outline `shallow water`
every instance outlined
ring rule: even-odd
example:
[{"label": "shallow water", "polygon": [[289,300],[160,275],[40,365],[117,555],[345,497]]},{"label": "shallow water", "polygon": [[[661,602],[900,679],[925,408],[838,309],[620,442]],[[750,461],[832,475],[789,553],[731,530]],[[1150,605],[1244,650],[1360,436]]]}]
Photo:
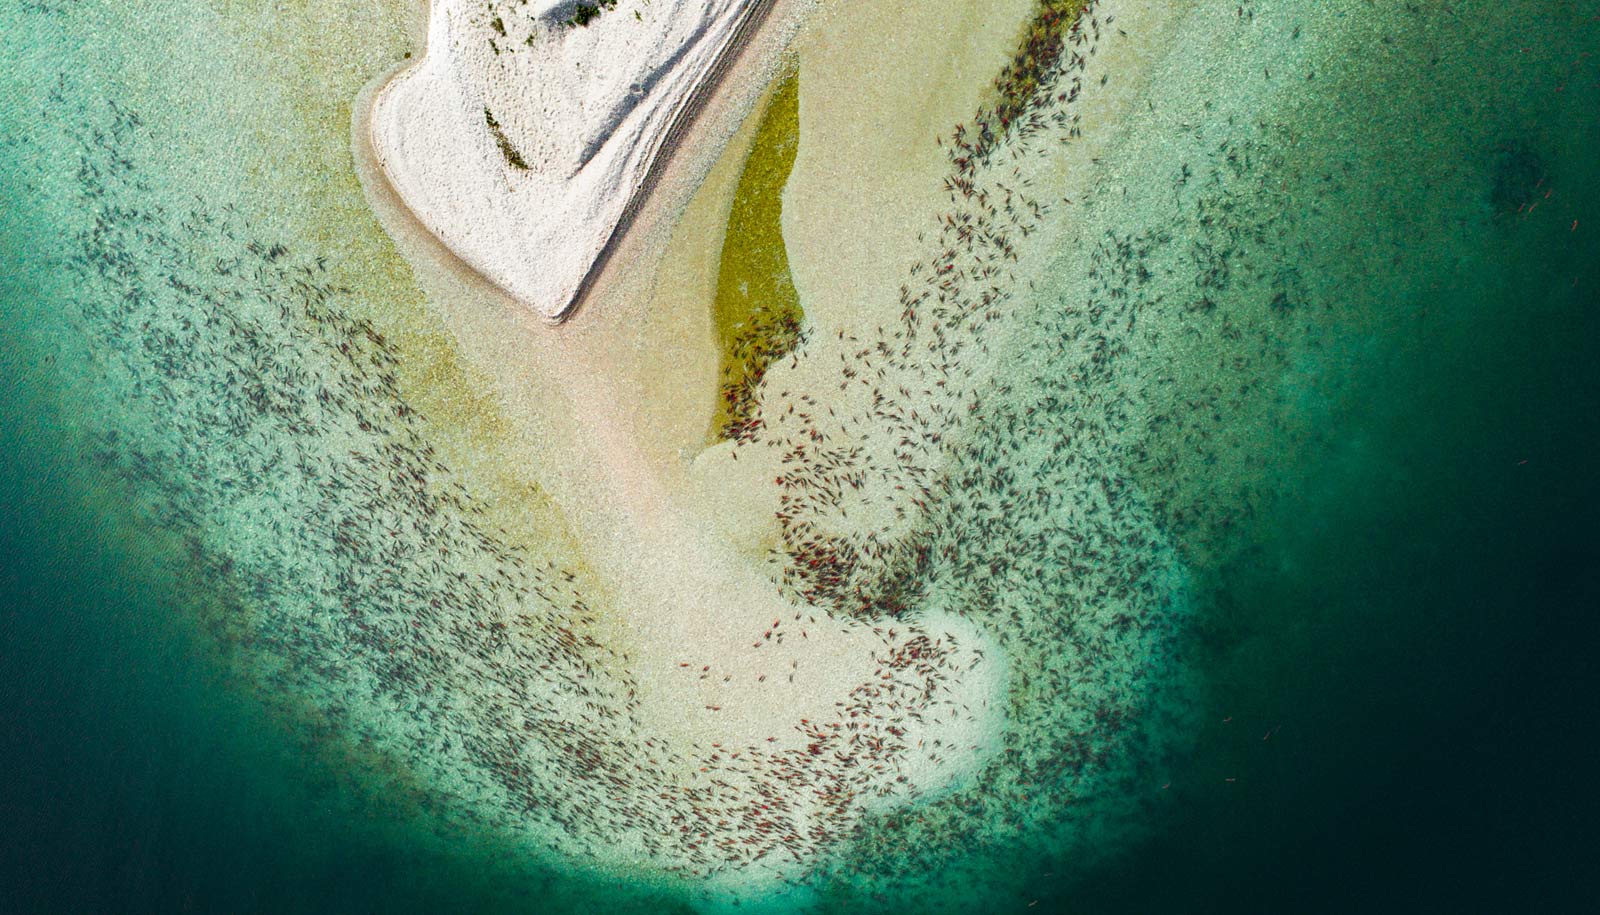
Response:
[{"label": "shallow water", "polygon": [[[956,794],[866,823],[814,876],[816,910],[1305,910],[1576,907],[1592,897],[1593,646],[1600,570],[1592,449],[1600,439],[1600,205],[1600,9],[1591,3],[1464,3],[1415,11],[1349,2],[1197,4],[1186,44],[1166,57],[1071,204],[1054,202],[1046,166],[1029,175],[1052,213],[1027,240],[1000,317],[974,338],[972,408],[926,475],[933,506],[907,542],[852,570],[852,590],[773,572],[843,613],[875,612],[901,599],[967,614],[995,633],[1013,666],[1002,760]],[[355,564],[293,532],[328,511],[328,465],[291,472],[288,426],[254,418],[249,378],[329,377],[351,339],[355,382],[369,387],[317,441],[438,446],[441,517],[499,511],[485,526],[522,525],[492,548],[525,550],[528,569],[568,555],[556,508],[457,459],[505,447],[495,404],[471,400],[475,379],[366,207],[346,152],[353,92],[406,52],[409,4],[357,5],[367,20],[246,3],[139,6],[52,2],[0,10],[7,89],[0,111],[5,391],[3,700],[7,756],[4,898],[14,910],[591,910],[602,901],[648,912],[719,901],[545,854],[489,815],[475,821],[465,766],[412,767],[384,733],[405,715],[331,713],[364,700],[361,663],[279,645],[338,624],[297,590]],[[181,347],[115,315],[198,318],[217,310],[248,316],[290,356],[225,369],[210,326]],[[875,557],[827,498],[817,475],[796,480],[820,526]],[[461,739],[443,710],[404,740]],[[904,379],[947,377],[908,357],[884,364]],[[274,677],[220,638],[290,665]],[[898,407],[936,411],[943,395],[916,393]],[[444,519],[423,540],[469,542]],[[1054,153],[1012,147],[1019,169]],[[976,179],[1015,184],[1008,166]]]}]

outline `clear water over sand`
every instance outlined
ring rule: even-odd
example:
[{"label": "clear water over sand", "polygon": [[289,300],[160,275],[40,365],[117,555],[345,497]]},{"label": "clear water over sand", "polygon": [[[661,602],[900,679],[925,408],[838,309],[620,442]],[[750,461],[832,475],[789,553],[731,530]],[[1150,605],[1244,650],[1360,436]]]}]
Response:
[{"label": "clear water over sand", "polygon": [[[30,4],[2,13],[8,92],[0,112],[9,403],[18,580],[50,582],[18,596],[17,692],[73,708],[69,715],[18,702],[44,769],[18,789],[26,811],[72,768],[71,732],[95,733],[92,803],[28,821],[37,855],[99,881],[21,882],[26,899],[77,909],[112,896],[139,907],[398,908],[364,894],[360,870],[403,875],[405,905],[665,906],[966,910],[977,904],[1148,908],[1152,853],[1204,894],[1239,891],[1205,866],[1206,835],[1257,862],[1356,793],[1352,757],[1386,761],[1401,726],[1377,721],[1376,695],[1410,710],[1408,727],[1436,740],[1455,734],[1457,684],[1479,684],[1472,711],[1494,716],[1504,632],[1558,632],[1594,558],[1579,522],[1595,503],[1582,464],[1594,329],[1594,9],[1481,4],[1432,13],[1349,3],[1193,4],[1097,11],[1058,90],[977,159],[956,144],[1031,13],[1020,1],[941,15],[910,1],[825,11],[796,41],[798,148],[781,196],[784,261],[806,323],[801,343],[767,370],[749,428],[709,446],[719,383],[714,317],[731,209],[757,130],[747,123],[673,219],[642,244],[646,257],[560,339],[422,256],[370,205],[349,142],[357,93],[414,47],[422,11],[405,2],[279,11],[274,3]],[[633,557],[613,534],[631,509],[617,474],[659,486],[660,530],[691,530],[710,605],[728,568],[769,600],[888,630],[944,615],[982,635],[1005,683],[993,727],[963,746],[860,752],[872,765],[967,753],[971,770],[927,798],[838,796],[824,805],[838,830],[772,832],[781,796],[692,774],[764,751],[698,744],[631,701],[652,685],[638,646],[661,644],[636,608],[685,577],[673,543]],[[221,833],[232,881],[175,862],[204,835]],[[1559,546],[1490,548],[1537,529]],[[901,646],[892,676],[921,683]],[[1552,591],[1511,587],[1535,568]],[[784,868],[749,861],[764,842]]]}]

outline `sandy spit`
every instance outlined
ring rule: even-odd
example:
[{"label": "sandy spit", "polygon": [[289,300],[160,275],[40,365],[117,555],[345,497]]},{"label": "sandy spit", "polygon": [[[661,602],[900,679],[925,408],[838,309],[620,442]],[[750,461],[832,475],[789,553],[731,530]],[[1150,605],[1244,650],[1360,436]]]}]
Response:
[{"label": "sandy spit", "polygon": [[566,4],[549,0],[536,4],[469,4],[461,0],[435,0],[429,11],[426,49],[419,59],[390,77],[371,99],[370,144],[385,177],[419,222],[473,269],[548,320],[561,321],[591,292],[680,149],[703,140],[706,134],[692,129],[725,80],[747,76],[738,64],[772,21],[792,21],[784,0],[667,0],[634,8],[624,5],[581,27],[564,23]]}]

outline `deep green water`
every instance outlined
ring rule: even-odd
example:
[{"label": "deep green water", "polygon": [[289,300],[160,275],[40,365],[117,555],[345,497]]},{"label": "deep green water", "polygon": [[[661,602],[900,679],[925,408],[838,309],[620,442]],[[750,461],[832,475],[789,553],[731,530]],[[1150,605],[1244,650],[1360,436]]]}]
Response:
[{"label": "deep green water", "polygon": [[[41,291],[28,274],[8,270],[2,287],[8,321],[0,415],[5,461],[0,467],[0,626],[0,751],[9,762],[0,795],[0,912],[320,911],[340,912],[516,909],[536,888],[493,884],[496,874],[480,859],[470,865],[398,843],[380,808],[353,805],[335,775],[306,756],[291,733],[227,685],[213,660],[172,623],[184,606],[160,572],[130,562],[107,532],[108,516],[85,507],[86,476],[83,464],[61,441],[59,405],[39,389],[55,357],[13,335],[22,317],[35,318]],[[42,240],[25,225],[27,208],[10,199],[0,242],[8,266],[29,258]]]},{"label": "deep green water", "polygon": [[[1321,169],[1276,167],[1301,233],[1315,233],[1318,219],[1371,242],[1347,250],[1306,252],[1293,309],[1271,339],[1294,357],[1278,393],[1213,450],[1216,499],[1236,495],[1228,462],[1251,450],[1264,468],[1237,520],[1172,525],[1190,565],[1197,618],[1187,644],[1201,723],[1137,804],[1140,828],[1091,862],[1034,853],[1015,861],[1026,898],[972,899],[972,911],[1586,911],[1600,900],[1596,860],[1600,590],[1600,252],[1600,32],[1593,3],[1440,5],[1410,41],[1348,71],[1380,87],[1341,106],[1328,100],[1351,87],[1304,90],[1335,116],[1310,132],[1319,163],[1341,135],[1359,149],[1338,193],[1318,191]],[[102,490],[65,436],[56,359],[76,349],[53,314],[69,294],[51,268],[66,196],[40,206],[38,174],[70,174],[39,165],[17,104],[8,105],[0,169],[0,313],[5,321],[0,359],[0,759],[0,911],[597,911],[600,888],[567,882],[560,893],[481,847],[424,842],[402,815],[347,792],[343,775],[308,757],[294,734],[236,691],[174,621],[186,612],[164,569],[138,567],[114,535]],[[1444,41],[1454,16],[1517,24],[1498,45],[1463,48]],[[1373,206],[1384,188],[1424,209]],[[1172,471],[1153,459],[1145,483],[1158,490]],[[1178,365],[1177,384],[1210,381]],[[1466,225],[1453,249],[1440,226]]]},{"label": "deep green water", "polygon": [[1595,260],[1547,236],[1506,250],[1506,283],[1422,297],[1434,323],[1426,352],[1364,364],[1333,438],[1362,441],[1362,456],[1327,456],[1300,469],[1312,482],[1275,494],[1259,517],[1237,530],[1241,554],[1202,571],[1199,653],[1208,676],[1207,717],[1199,744],[1161,801],[1155,836],[1056,891],[1068,911],[1578,911],[1600,898],[1592,868],[1598,796],[1591,781],[1600,753],[1592,733],[1597,672],[1591,656],[1600,636],[1600,492],[1593,471],[1600,424],[1589,405],[1600,392],[1600,303]]}]

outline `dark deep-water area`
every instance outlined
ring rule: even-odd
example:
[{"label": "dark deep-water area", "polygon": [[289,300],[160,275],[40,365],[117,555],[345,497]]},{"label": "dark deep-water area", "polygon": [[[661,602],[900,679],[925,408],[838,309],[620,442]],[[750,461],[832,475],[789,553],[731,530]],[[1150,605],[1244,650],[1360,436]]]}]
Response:
[{"label": "dark deep-water area", "polygon": [[[1600,475],[1600,5],[1540,2],[1413,4],[1413,28],[1391,43],[1377,30],[1363,59],[1289,75],[1306,99],[1306,125],[1202,126],[1243,153],[1218,152],[1217,223],[1142,211],[1126,225],[1127,244],[1180,253],[1151,266],[1209,262],[1184,321],[1201,351],[1149,350],[1173,363],[1134,373],[1187,393],[1167,402],[1174,428],[1212,430],[1204,440],[1150,441],[1130,473],[1147,491],[1167,493],[1159,519],[1188,568],[1192,616],[1178,649],[1188,673],[1172,719],[1186,731],[1116,789],[1128,793],[1060,850],[973,848],[974,861],[1005,857],[1021,894],[961,901],[972,912],[1588,912],[1600,907],[1600,785]],[[55,363],[80,349],[55,313],[74,295],[53,248],[71,234],[51,222],[72,205],[40,153],[71,118],[0,104],[0,646],[0,912],[555,912],[687,910],[602,878],[521,861],[517,847],[466,831],[446,832],[349,772],[368,760],[306,749],[318,737],[262,707],[184,622],[210,593],[189,578],[179,537],[129,524],[128,490],[82,456],[75,418]],[[896,911],[895,900],[838,888],[820,910]],[[1187,207],[1210,165],[1159,178]],[[1301,6],[1286,2],[1238,4],[1239,15],[1286,23]],[[1,18],[2,24],[69,14],[64,2]]]},{"label": "dark deep-water area", "polygon": [[1600,390],[1600,309],[1593,256],[1559,253],[1543,238],[1531,249],[1509,250],[1519,282],[1495,289],[1463,290],[1421,304],[1438,317],[1426,352],[1411,361],[1365,366],[1356,408],[1333,435],[1362,441],[1362,457],[1329,459],[1305,469],[1309,478],[1240,530],[1241,553],[1204,574],[1205,616],[1197,646],[1208,672],[1207,720],[1200,744],[1160,800],[1156,835],[1058,891],[1065,911],[1580,911],[1600,898],[1592,867],[1600,745],[1594,740],[1595,648],[1600,642],[1600,491],[1593,472],[1600,422],[1590,405]]}]

